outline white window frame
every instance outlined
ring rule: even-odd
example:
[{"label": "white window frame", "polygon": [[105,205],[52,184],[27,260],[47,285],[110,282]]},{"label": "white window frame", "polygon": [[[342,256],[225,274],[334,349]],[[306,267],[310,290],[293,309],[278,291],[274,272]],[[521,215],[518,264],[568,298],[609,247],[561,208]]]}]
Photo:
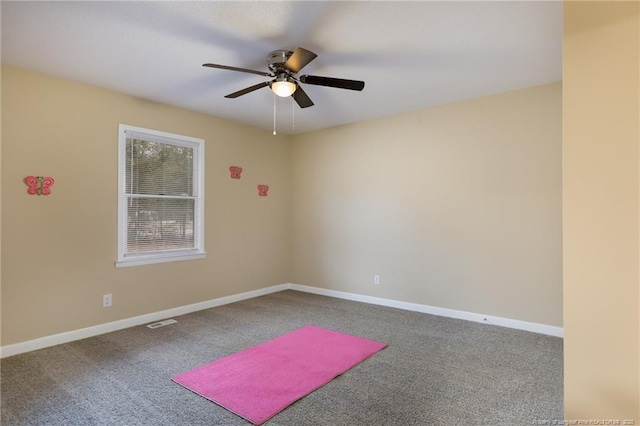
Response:
[{"label": "white window frame", "polygon": [[[117,260],[115,264],[116,268],[206,258],[204,247],[204,157],[204,140],[197,138],[122,124],[119,124],[118,155],[118,247]],[[127,203],[128,197],[126,191],[126,141],[128,132],[138,138],[158,142],[190,147],[193,151],[193,194],[195,202],[194,211],[194,248],[173,250],[165,252],[126,254],[125,249],[127,238]]]}]

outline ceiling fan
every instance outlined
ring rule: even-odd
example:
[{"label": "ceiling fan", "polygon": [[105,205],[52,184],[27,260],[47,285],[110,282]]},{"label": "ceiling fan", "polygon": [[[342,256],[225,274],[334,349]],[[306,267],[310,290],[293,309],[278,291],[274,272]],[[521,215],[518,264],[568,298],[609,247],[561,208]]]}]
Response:
[{"label": "ceiling fan", "polygon": [[365,83],[361,81],[309,75],[295,76],[298,72],[318,56],[314,53],[298,46],[293,52],[286,50],[277,50],[270,53],[267,57],[267,64],[270,72],[266,72],[230,66],[208,63],[203,64],[203,66],[255,74],[273,78],[273,80],[260,83],[224,96],[228,98],[236,98],[264,87],[269,86],[274,93],[281,97],[292,97],[301,108],[305,108],[315,105],[299,84],[301,83],[360,91],[364,88]]}]

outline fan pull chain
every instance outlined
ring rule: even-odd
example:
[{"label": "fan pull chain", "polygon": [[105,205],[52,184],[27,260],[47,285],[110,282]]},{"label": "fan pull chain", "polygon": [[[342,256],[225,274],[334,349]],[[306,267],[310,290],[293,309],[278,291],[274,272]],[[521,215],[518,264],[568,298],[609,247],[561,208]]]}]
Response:
[{"label": "fan pull chain", "polygon": [[295,131],[295,103],[293,97],[291,97],[292,101],[291,103],[292,105],[292,131]]},{"label": "fan pull chain", "polygon": [[274,107],[273,118],[273,133],[274,137],[277,133],[276,130],[276,96],[277,95],[273,94]]}]

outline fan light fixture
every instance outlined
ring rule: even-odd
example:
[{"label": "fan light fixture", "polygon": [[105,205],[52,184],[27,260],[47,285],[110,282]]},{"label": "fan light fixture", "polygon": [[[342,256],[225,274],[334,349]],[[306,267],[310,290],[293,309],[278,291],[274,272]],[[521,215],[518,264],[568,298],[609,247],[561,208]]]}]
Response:
[{"label": "fan light fixture", "polygon": [[295,91],[297,87],[296,83],[288,76],[284,75],[285,76],[278,76],[275,81],[271,83],[271,89],[277,96],[282,97],[288,97],[292,95]]}]

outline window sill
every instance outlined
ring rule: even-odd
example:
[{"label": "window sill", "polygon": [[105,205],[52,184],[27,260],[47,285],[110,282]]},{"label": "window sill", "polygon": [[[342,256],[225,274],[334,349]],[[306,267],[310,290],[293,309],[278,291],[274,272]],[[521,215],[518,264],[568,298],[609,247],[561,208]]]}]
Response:
[{"label": "window sill", "polygon": [[126,259],[122,259],[115,262],[115,267],[118,268],[138,266],[153,264],[173,262],[200,259],[206,258],[206,252],[201,252],[197,253],[193,253],[181,255],[159,256],[142,256]]}]

